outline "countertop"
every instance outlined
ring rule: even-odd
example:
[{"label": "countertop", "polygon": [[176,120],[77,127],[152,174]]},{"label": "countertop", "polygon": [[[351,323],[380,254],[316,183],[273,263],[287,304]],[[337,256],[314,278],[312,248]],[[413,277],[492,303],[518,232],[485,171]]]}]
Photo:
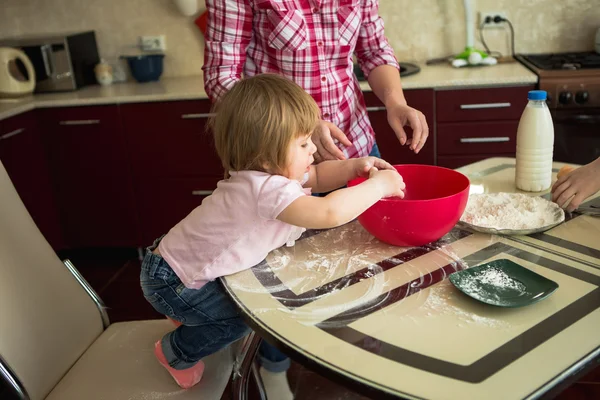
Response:
[{"label": "countertop", "polygon": [[[573,214],[562,224],[546,232],[532,235],[503,237],[468,231],[457,227],[439,241],[420,247],[409,248],[390,246],[375,239],[356,221],[330,230],[308,231],[291,247],[282,247],[273,251],[257,266],[222,279],[227,290],[247,318],[252,328],[272,343],[277,343],[285,353],[323,375],[350,385],[372,398],[449,399],[510,399],[537,398],[555,386],[573,381],[575,371],[592,368],[600,353],[600,264],[600,218]],[[460,293],[447,279],[451,273],[498,258],[507,258],[557,283],[560,287],[547,299],[522,308],[502,308],[483,304]],[[514,192],[515,159],[493,158],[458,169],[470,178],[472,193]],[[597,204],[600,199],[596,196],[585,203]],[[554,173],[565,164],[553,163]]]},{"label": "countertop", "polygon": [[164,78],[157,82],[146,83],[142,84],[135,82],[120,83],[107,86],[94,85],[86,87],[76,91],[57,93],[49,93],[32,95],[16,99],[0,99],[0,120],[37,108],[43,108],[113,104],[201,99],[207,99],[208,97],[205,91],[202,76],[193,76],[195,77]]},{"label": "countertop", "polygon": [[[191,77],[165,78],[158,82],[140,84],[135,82],[120,83],[105,87],[97,85],[83,88],[74,92],[40,94],[28,96],[16,99],[0,99],[0,120],[37,108],[43,108],[145,102],[202,99],[206,99],[207,95],[203,86],[203,79],[200,75]],[[514,62],[488,67],[453,68],[447,65],[439,65],[431,66],[421,65],[421,71],[417,74],[401,78],[404,90],[429,88],[439,90],[459,88],[490,86],[503,86],[533,84],[537,83],[537,76],[519,63]],[[361,82],[360,86],[363,91],[369,91],[370,87],[367,82]]]},{"label": "countertop", "polygon": [[[402,78],[402,84],[404,89],[419,89],[432,88],[436,90],[445,90],[474,87],[497,86],[509,86],[529,84],[536,84],[538,79],[536,74],[517,62],[499,64],[494,66],[485,66],[454,68],[446,64],[441,64],[429,66],[425,65],[418,65],[422,68],[419,73]],[[366,92],[371,90],[367,82],[361,82],[361,89]]]}]

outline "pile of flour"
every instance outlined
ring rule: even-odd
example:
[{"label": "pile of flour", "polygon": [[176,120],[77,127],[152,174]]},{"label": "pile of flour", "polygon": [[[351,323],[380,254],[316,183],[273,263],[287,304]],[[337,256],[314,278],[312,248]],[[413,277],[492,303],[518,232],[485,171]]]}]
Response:
[{"label": "pile of flour", "polygon": [[537,229],[550,225],[556,222],[556,218],[557,210],[562,211],[557,205],[540,197],[533,197],[522,194],[512,193],[498,193],[494,194],[476,194],[470,195],[466,209],[460,221],[484,228],[491,228],[499,230],[506,229],[512,230]]},{"label": "pile of flour", "polygon": [[513,290],[523,292],[526,290],[526,286],[522,283],[512,277],[502,270],[494,267],[474,273],[466,282],[463,282],[463,287],[471,292],[482,291],[481,285],[486,285],[491,286],[496,290]]}]

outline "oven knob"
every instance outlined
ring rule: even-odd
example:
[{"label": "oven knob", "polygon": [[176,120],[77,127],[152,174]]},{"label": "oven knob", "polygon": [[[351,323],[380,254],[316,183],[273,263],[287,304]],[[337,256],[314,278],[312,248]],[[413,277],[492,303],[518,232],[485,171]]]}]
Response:
[{"label": "oven knob", "polygon": [[578,91],[575,96],[575,102],[578,104],[584,104],[588,102],[589,98],[589,93],[586,91]]},{"label": "oven knob", "polygon": [[565,105],[570,103],[572,99],[572,93],[570,92],[564,91],[559,94],[559,103]]}]

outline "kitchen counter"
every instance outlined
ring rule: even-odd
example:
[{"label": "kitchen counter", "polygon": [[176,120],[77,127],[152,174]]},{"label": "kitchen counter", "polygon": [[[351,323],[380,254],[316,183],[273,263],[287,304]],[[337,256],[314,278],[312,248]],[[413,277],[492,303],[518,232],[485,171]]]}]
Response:
[{"label": "kitchen counter", "polygon": [[[495,66],[482,66],[474,67],[454,68],[446,64],[441,64],[429,66],[425,65],[420,65],[421,69],[419,73],[402,78],[402,84],[404,89],[419,89],[432,88],[436,90],[456,89],[474,87],[497,86],[512,86],[530,84],[537,84],[538,76],[518,62],[510,63],[499,64]],[[367,82],[361,82],[360,86],[363,91],[369,91],[371,90]]]},{"label": "kitchen counter", "polygon": [[35,108],[44,108],[93,105],[133,103],[202,99],[209,98],[205,92],[202,75],[192,77],[168,78],[162,79],[158,82],[144,83],[130,82],[114,84],[106,87],[98,85],[86,87],[79,90],[70,92],[38,94],[17,99],[0,100],[0,120],[10,117]]},{"label": "kitchen counter", "polygon": [[[105,87],[97,85],[83,88],[74,92],[39,94],[16,99],[0,100],[0,120],[37,108],[42,108],[147,102],[201,99],[206,99],[207,95],[204,89],[202,75],[189,77],[165,78],[158,82],[141,84],[134,82],[120,83]],[[438,90],[487,86],[510,86],[537,83],[537,76],[519,63],[508,63],[489,67],[477,67],[456,69],[447,65],[421,66],[421,71],[414,75],[403,77],[402,82],[405,90],[431,88]],[[361,82],[360,86],[363,91],[371,91],[367,82]]]}]

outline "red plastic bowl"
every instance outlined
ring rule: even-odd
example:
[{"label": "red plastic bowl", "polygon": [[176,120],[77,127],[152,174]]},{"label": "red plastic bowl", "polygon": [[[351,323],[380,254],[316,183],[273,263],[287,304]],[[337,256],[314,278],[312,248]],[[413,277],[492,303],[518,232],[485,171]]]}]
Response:
[{"label": "red plastic bowl", "polygon": [[[405,199],[389,198],[380,200],[360,215],[358,219],[361,225],[369,232],[381,241],[398,246],[420,246],[438,240],[450,231],[455,225],[463,213],[468,200],[470,183],[466,176],[454,170],[435,166],[423,165],[394,165],[406,183]],[[354,186],[364,181],[364,177],[349,181],[348,186]]]}]

